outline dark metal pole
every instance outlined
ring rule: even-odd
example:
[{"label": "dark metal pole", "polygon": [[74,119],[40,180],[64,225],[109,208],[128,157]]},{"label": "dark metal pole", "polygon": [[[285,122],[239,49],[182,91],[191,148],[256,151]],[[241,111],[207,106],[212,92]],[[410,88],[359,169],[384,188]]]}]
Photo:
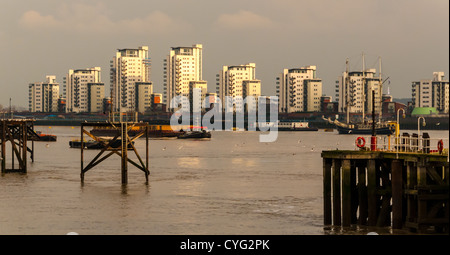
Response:
[{"label": "dark metal pole", "polygon": [[121,164],[121,170],[122,180],[122,184],[127,184],[127,162],[128,158],[127,153],[128,141],[127,126],[127,122],[122,122],[121,125],[121,134],[122,144],[121,151],[122,149],[121,159],[122,157]]},{"label": "dark metal pole", "polygon": [[84,132],[84,126],[82,122],[81,125],[81,130],[80,139],[81,147],[80,146],[81,154],[81,171],[80,176],[82,184],[84,181],[84,163],[83,165],[84,157],[84,135],[83,130]]},{"label": "dark metal pole", "polygon": [[145,128],[146,136],[146,183],[148,184],[149,167],[149,142],[148,125],[147,123]]},{"label": "dark metal pole", "polygon": [[375,94],[373,89],[372,91],[372,136],[376,136],[375,123]]},{"label": "dark metal pole", "polygon": [[375,92],[376,91],[372,90],[372,129],[371,146],[371,150],[374,151],[375,151],[377,146],[376,143],[376,137],[375,120]]},{"label": "dark metal pole", "polygon": [[6,172],[6,137],[6,122],[4,119],[2,122],[2,135],[1,139],[2,145],[1,143],[2,149],[1,148],[2,157],[2,173],[5,172]]}]

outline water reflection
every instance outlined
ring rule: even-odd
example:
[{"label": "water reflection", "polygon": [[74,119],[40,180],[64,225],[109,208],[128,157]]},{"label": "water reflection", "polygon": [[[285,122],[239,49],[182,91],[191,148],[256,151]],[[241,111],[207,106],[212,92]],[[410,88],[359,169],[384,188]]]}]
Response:
[{"label": "water reflection", "polygon": [[[283,234],[308,235],[315,234],[344,235],[365,234],[375,232],[381,235],[398,234],[397,230],[356,227],[344,228],[323,226],[322,165],[321,151],[325,149],[353,149],[355,136],[342,136],[328,132],[280,132],[275,143],[259,143],[259,132],[214,132],[211,141],[150,140],[150,169],[149,184],[145,185],[145,174],[130,164],[128,168],[128,185],[121,185],[121,166],[120,157],[114,155],[86,173],[84,184],[80,179],[80,150],[69,148],[68,142],[79,134],[79,128],[63,127],[53,127],[53,134],[58,135],[58,141],[47,148],[44,143],[35,143],[36,154],[34,163],[30,163],[27,174],[8,173],[0,176],[0,234],[63,234],[74,231],[80,234]],[[85,166],[99,151],[85,151]],[[136,140],[137,151],[145,150],[145,141]],[[433,132],[429,136],[436,137],[448,137],[448,132]]]}]

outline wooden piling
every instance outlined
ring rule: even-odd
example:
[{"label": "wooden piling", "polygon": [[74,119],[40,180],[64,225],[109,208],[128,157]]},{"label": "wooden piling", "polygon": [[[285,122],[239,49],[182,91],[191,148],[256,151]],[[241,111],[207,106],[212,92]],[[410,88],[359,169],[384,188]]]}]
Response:
[{"label": "wooden piling", "polygon": [[[128,184],[128,163],[130,163],[145,173],[146,183],[148,183],[149,167],[149,163],[148,158],[149,154],[148,149],[148,123],[138,122],[101,123],[91,122],[81,123],[81,140],[83,145],[84,134],[89,136],[89,137],[103,145],[99,153],[84,167],[84,147],[81,148],[81,174],[80,172],[81,181],[84,182],[85,173],[99,164],[114,154],[115,154],[121,157],[121,184]],[[87,131],[84,127],[101,127],[115,130],[116,135],[111,139],[101,139]],[[145,163],[140,156],[136,148],[133,144],[135,140],[143,136],[145,133],[146,155]],[[128,157],[128,150],[133,151],[138,159],[139,163],[136,162]],[[129,135],[130,131],[134,126],[140,130],[132,136]],[[117,148],[113,148],[112,145],[119,139],[121,139],[121,145]],[[107,151],[109,152],[105,155],[102,155]]]},{"label": "wooden piling", "polygon": [[403,186],[402,188],[403,183],[402,172],[403,168],[401,160],[394,159],[396,160],[392,160],[391,166],[392,192],[392,219],[393,217],[392,226],[395,229],[401,229],[403,220],[402,218],[403,214],[402,210],[403,204],[402,206],[403,196]]},{"label": "wooden piling", "polygon": [[367,189],[368,195],[367,199],[368,203],[368,221],[367,221],[369,226],[375,226],[377,221],[378,208],[377,203],[378,203],[377,186],[377,176],[376,161],[373,159],[369,159],[367,163]]},{"label": "wooden piling", "polygon": [[323,163],[323,193],[324,200],[323,198],[324,208],[324,225],[331,225],[332,223],[331,200],[331,178],[332,160],[323,158]]},{"label": "wooden piling", "polygon": [[358,193],[359,215],[358,220],[358,225],[366,225],[367,223],[368,211],[368,207],[367,198],[368,198],[366,182],[366,161],[360,160],[359,160],[357,165],[358,171],[358,181],[357,185]]},{"label": "wooden piling", "polygon": [[1,157],[2,163],[2,172],[3,174],[6,170],[6,120],[2,120],[2,125],[1,142],[1,149],[2,159]]},{"label": "wooden piling", "polygon": [[336,225],[341,225],[341,193],[340,189],[341,185],[340,175],[341,161],[337,159],[332,159],[332,177],[333,183],[332,181],[333,199],[333,224]]},{"label": "wooden piling", "polygon": [[351,171],[350,160],[343,160],[342,163],[342,226],[350,226],[351,222]]},{"label": "wooden piling", "polygon": [[127,163],[128,157],[127,150],[128,152],[127,144],[128,146],[127,135],[127,123],[121,123],[121,140],[122,144],[121,149],[121,176],[122,184],[127,184],[128,180],[127,175]]}]

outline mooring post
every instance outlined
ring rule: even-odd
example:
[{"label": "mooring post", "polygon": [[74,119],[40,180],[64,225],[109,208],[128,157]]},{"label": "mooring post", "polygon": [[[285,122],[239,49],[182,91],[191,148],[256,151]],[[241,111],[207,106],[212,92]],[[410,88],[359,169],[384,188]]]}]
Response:
[{"label": "mooring post", "polygon": [[403,183],[402,179],[403,179],[402,175],[403,167],[402,161],[398,160],[392,160],[391,165],[391,173],[392,195],[392,225],[393,229],[401,229],[403,221],[403,212],[402,210],[403,206],[402,202],[403,198],[403,186],[402,188]]},{"label": "mooring post", "polygon": [[15,156],[14,151],[14,127],[11,127],[11,129],[8,128],[9,136],[11,137],[9,137],[11,144],[11,165],[12,163],[11,170],[14,171],[15,169],[15,164],[14,160]]},{"label": "mooring post", "polygon": [[331,206],[331,173],[332,163],[330,159],[324,158],[323,159],[323,198],[324,206],[323,210],[324,214],[324,225],[331,225],[332,221]]},{"label": "mooring post", "polygon": [[[32,146],[32,148],[30,154],[31,154],[30,156],[33,163],[34,161],[34,139],[31,140]],[[34,132],[34,123],[31,123],[30,127],[32,132],[33,134]]]}]

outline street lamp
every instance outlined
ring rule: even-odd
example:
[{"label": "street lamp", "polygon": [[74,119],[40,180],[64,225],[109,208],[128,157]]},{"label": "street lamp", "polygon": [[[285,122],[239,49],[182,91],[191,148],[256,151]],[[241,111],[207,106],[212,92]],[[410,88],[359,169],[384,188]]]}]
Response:
[{"label": "street lamp", "polygon": [[424,120],[423,121],[423,126],[426,126],[426,122],[424,116],[423,118],[422,116],[418,118],[418,135],[417,140],[418,138],[417,142],[417,146],[419,146],[420,132],[420,119]]},{"label": "street lamp", "polygon": [[423,126],[426,126],[426,122],[424,117],[419,117],[418,120],[418,137],[420,137],[420,119],[424,120],[423,121]]},{"label": "street lamp", "polygon": [[396,139],[397,151],[398,149],[398,144],[400,131],[399,116],[399,112],[402,111],[403,111],[402,117],[405,118],[405,109],[403,108],[401,108],[397,110],[397,118],[396,135]]}]

